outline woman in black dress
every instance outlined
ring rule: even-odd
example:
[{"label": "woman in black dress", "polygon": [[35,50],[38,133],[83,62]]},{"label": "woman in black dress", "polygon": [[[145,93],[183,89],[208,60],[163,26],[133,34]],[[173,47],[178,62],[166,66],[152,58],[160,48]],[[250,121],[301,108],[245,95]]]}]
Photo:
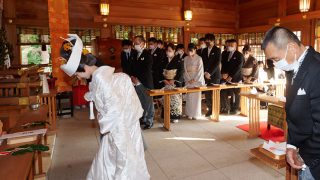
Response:
[{"label": "woman in black dress", "polygon": [[[175,50],[174,45],[170,43],[170,44],[167,45],[166,50],[166,57],[163,62],[161,68],[163,71],[162,85],[164,89],[173,89],[177,87],[181,87],[182,86],[183,76],[183,60],[179,58],[179,56],[175,54]],[[170,117],[172,122],[174,123],[178,122],[182,114],[182,95],[180,94],[174,94],[176,95],[171,95],[170,106]]]}]

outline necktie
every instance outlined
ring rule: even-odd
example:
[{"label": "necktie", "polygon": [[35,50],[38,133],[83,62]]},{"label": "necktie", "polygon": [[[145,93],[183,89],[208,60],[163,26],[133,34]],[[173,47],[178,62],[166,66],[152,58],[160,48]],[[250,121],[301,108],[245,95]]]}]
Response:
[{"label": "necktie", "polygon": [[287,80],[288,84],[287,85],[291,86],[293,82],[294,72],[295,71],[289,71],[285,72],[285,73]]},{"label": "necktie", "polygon": [[233,55],[233,52],[229,52],[229,55],[228,60],[229,62],[232,57]]}]

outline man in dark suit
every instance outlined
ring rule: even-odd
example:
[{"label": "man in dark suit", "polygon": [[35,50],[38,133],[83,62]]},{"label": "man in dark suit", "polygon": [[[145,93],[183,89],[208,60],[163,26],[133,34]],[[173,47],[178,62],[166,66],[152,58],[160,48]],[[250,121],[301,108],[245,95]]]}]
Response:
[{"label": "man in dark suit", "polygon": [[196,50],[198,51],[196,51],[199,56],[202,57],[202,54],[204,50],[207,46],[206,43],[206,39],[204,38],[200,38],[199,41],[199,49]]},{"label": "man in dark suit", "polygon": [[294,33],[286,28],[278,27],[274,27],[266,33],[262,46],[267,58],[273,60],[275,67],[286,71],[287,75],[286,115],[288,127],[287,150],[287,162],[294,168],[299,170],[299,179],[306,180],[320,180],[320,86],[320,54],[311,47],[305,47]]},{"label": "man in dark suit", "polygon": [[123,40],[122,43],[121,61],[121,63],[122,71],[130,76],[131,76],[132,72],[132,64],[134,57],[133,55],[136,54],[132,51],[134,51],[132,48],[132,42],[129,40]]},{"label": "man in dark suit", "polygon": [[165,52],[165,49],[163,41],[160,39],[158,40],[157,41],[157,47]]},{"label": "man in dark suit", "polygon": [[[244,60],[244,56],[236,49],[237,47],[237,41],[234,39],[232,39],[228,41],[228,53],[223,53],[221,64],[222,64],[222,79],[228,83],[238,83],[243,80],[242,79],[242,74],[241,72]],[[230,114],[237,114],[239,110],[240,102],[240,91],[239,87],[234,89],[226,90],[221,91],[221,100],[225,105],[226,107],[225,112],[228,112],[230,109]],[[231,101],[231,103],[229,102],[228,97],[230,95],[232,96]]]},{"label": "man in dark suit", "polygon": [[176,54],[174,55],[176,55],[181,59],[179,60],[184,60],[184,59],[187,55],[185,52],[184,45],[182,44],[178,44],[176,47]]},{"label": "man in dark suit", "polygon": [[157,40],[154,38],[149,38],[148,40],[149,46],[149,50],[153,58],[153,64],[152,68],[153,74],[153,78],[154,88],[157,89],[161,89],[162,87],[161,83],[159,82],[163,79],[162,78],[163,69],[161,69],[161,66],[166,56],[165,51],[162,49],[158,48],[157,44]]},{"label": "man in dark suit", "polygon": [[144,125],[144,129],[150,129],[153,125],[154,113],[153,98],[148,95],[147,92],[148,89],[153,89],[152,65],[153,61],[150,52],[146,49],[145,48],[145,40],[143,36],[136,36],[134,39],[134,47],[136,51],[134,60],[132,64],[132,74],[131,78],[136,90],[141,103],[144,110],[143,116],[140,122]]},{"label": "man in dark suit", "polygon": [[[221,75],[220,71],[221,55],[221,50],[216,46],[215,45],[215,38],[214,34],[206,34],[205,37],[206,46],[207,46],[202,52],[201,56],[203,61],[204,73],[204,77],[205,81],[208,86],[215,84],[219,84],[220,83]],[[206,114],[206,116],[211,116],[212,114],[212,91],[206,91],[205,94],[206,99],[206,103],[208,110]]]}]

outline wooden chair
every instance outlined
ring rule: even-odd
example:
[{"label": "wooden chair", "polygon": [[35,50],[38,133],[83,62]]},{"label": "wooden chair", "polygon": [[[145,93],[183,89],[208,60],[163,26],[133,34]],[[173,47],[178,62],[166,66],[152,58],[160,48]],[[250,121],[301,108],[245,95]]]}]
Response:
[{"label": "wooden chair", "polygon": [[56,97],[57,98],[58,108],[58,116],[68,115],[72,115],[70,116],[73,117],[73,94],[70,90],[70,92],[66,92],[58,93]]}]

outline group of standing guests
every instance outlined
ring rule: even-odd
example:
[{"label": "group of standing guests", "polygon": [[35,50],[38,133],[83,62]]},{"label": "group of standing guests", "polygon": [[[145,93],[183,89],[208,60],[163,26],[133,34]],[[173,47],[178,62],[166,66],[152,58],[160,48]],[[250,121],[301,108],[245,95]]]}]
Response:
[{"label": "group of standing guests", "polygon": [[[150,129],[153,125],[154,111],[153,98],[147,94],[147,90],[152,89],[173,89],[179,87],[185,87],[189,88],[203,86],[208,86],[227,83],[228,84],[243,82],[252,82],[258,80],[259,68],[258,63],[252,55],[249,45],[244,46],[242,53],[237,50],[237,41],[233,39],[227,40],[223,51],[221,52],[220,48],[215,45],[215,38],[214,34],[207,34],[199,40],[199,49],[195,44],[191,43],[187,46],[187,52],[183,44],[174,45],[170,43],[163,47],[163,42],[154,38],[148,38],[148,49],[146,46],[147,43],[143,36],[136,36],[133,42],[126,40],[122,41],[121,65],[124,73],[128,74],[131,78],[141,102],[144,112],[143,116],[140,121],[143,126],[144,124],[144,129]],[[240,88],[221,90],[221,113],[237,114],[239,110],[240,98]],[[190,119],[197,119],[202,116],[201,109],[201,92],[196,93],[188,93],[185,97],[186,102],[185,115]],[[178,122],[182,115],[182,94],[171,95],[170,110],[171,122]],[[212,115],[212,91],[205,91],[205,100],[207,108],[206,116]]]}]

